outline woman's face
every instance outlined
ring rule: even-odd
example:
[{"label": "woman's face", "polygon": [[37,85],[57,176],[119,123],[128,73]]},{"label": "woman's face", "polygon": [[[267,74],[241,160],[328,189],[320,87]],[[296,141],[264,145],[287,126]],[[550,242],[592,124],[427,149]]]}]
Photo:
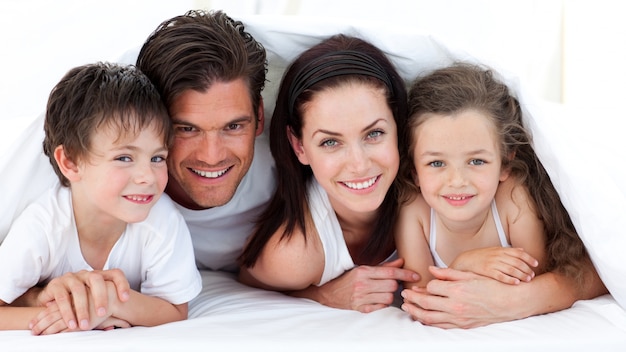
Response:
[{"label": "woman's face", "polygon": [[301,141],[290,135],[291,144],[301,163],[310,166],[315,178],[327,192],[332,206],[337,213],[352,213],[375,212],[382,203],[388,190],[396,177],[399,165],[399,154],[397,146],[397,127],[383,90],[364,83],[346,83],[336,87],[327,89],[315,94],[310,102],[304,106],[302,136]]}]

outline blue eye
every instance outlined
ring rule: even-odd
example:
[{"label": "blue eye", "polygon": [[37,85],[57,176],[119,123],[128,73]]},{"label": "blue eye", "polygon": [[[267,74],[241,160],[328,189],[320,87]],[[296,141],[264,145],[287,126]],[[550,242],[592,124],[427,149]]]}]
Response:
[{"label": "blue eye", "polygon": [[485,163],[485,161],[481,159],[473,159],[470,161],[470,165],[477,165],[475,166],[484,165]]},{"label": "blue eye", "polygon": [[328,139],[321,142],[323,143],[319,144],[324,147],[333,147],[337,145],[339,143],[336,140],[332,139]]},{"label": "blue eye", "polygon": [[151,158],[151,162],[157,163],[164,162],[166,159],[166,157],[162,156],[154,156]]},{"label": "blue eye", "polygon": [[384,132],[380,130],[376,130],[369,132],[367,137],[373,139],[379,137],[384,134]]},{"label": "blue eye", "polygon": [[132,160],[132,158],[128,156],[120,156],[115,159],[116,160],[124,162],[131,162]]},{"label": "blue eye", "polygon": [[427,165],[438,168],[440,167],[443,167],[444,165],[445,164],[441,161],[435,161],[431,162]]}]

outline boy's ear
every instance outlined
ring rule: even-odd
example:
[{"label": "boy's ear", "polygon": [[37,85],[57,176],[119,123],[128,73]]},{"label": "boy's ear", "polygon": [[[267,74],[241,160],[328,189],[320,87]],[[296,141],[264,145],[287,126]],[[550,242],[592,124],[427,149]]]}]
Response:
[{"label": "boy's ear", "polygon": [[54,157],[59,168],[63,175],[71,182],[80,180],[79,168],[71,159],[67,157],[63,145],[60,145],[55,148],[54,153]]},{"label": "boy's ear", "polygon": [[293,132],[291,128],[289,126],[285,129],[287,129],[286,133],[287,133],[290,144],[296,155],[299,161],[304,165],[309,165],[308,159],[304,150],[303,147],[301,140],[296,137]]}]

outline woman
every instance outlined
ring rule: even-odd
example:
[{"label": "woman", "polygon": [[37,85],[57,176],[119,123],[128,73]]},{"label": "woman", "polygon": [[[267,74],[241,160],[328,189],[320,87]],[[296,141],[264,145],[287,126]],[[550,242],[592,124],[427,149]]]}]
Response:
[{"label": "woman", "polygon": [[[240,281],[250,285],[284,292],[294,296],[310,298],[329,306],[369,311],[379,309],[392,303],[398,280],[417,277],[415,273],[399,268],[401,261],[394,261],[384,270],[374,266],[391,259],[394,252],[393,228],[398,208],[396,176],[399,168],[399,146],[407,146],[404,140],[399,140],[397,130],[405,125],[407,111],[405,85],[392,64],[378,48],[361,39],[337,34],[302,53],[285,72],[280,88],[270,128],[270,148],[277,165],[278,187],[269,206],[262,216],[240,259],[242,266]],[[344,300],[320,289],[357,266],[374,272],[365,283],[366,290],[352,294],[352,299]],[[342,282],[352,284],[360,278],[354,277]]]}]

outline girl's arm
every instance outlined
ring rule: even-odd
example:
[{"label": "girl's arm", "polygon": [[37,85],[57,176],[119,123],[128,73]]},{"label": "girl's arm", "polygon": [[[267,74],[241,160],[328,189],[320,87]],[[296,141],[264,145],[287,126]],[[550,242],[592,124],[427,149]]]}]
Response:
[{"label": "girl's arm", "polygon": [[537,213],[532,199],[525,186],[521,185],[516,185],[513,177],[509,177],[507,180],[501,183],[496,194],[496,202],[503,211],[500,218],[504,217],[503,222],[508,229],[510,243],[513,248],[521,248],[537,261],[533,267],[535,275],[539,275],[545,272],[545,267],[547,258],[546,249],[546,236],[544,230],[544,224]]},{"label": "girl's arm", "polygon": [[395,229],[395,238],[397,251],[399,257],[404,259],[404,268],[417,272],[420,276],[420,280],[415,282],[405,281],[404,288],[419,287],[424,287],[433,277],[427,267],[434,265],[433,260],[426,237],[423,221],[425,218],[428,222],[430,217],[424,218],[425,213],[430,213],[430,207],[428,207],[421,196],[417,196],[414,200],[401,207]]}]

